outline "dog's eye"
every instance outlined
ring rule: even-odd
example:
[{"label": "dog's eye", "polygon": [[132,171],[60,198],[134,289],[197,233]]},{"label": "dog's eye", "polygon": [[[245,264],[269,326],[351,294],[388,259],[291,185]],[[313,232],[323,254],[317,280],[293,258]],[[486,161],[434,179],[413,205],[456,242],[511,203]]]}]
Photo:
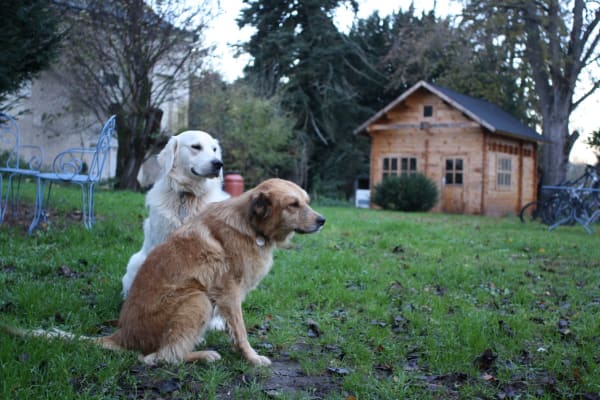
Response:
[{"label": "dog's eye", "polygon": [[217,152],[217,148],[215,147],[213,147],[213,152]]},{"label": "dog's eye", "polygon": [[203,147],[202,149],[202,145],[198,144],[194,144],[196,145],[192,145],[191,148],[199,151],[202,151]]},{"label": "dog's eye", "polygon": [[299,201],[298,200],[294,201],[292,204],[291,202],[289,206],[293,208],[297,208],[300,207]]}]

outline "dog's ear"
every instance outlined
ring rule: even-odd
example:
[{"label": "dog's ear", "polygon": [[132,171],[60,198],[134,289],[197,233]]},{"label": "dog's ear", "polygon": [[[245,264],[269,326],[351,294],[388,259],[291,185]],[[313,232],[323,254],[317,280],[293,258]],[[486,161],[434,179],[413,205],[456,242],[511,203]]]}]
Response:
[{"label": "dog's ear", "polygon": [[161,168],[165,172],[169,172],[173,167],[178,144],[176,137],[172,136],[169,140],[166,145],[163,149],[158,155],[157,160]]},{"label": "dog's ear", "polygon": [[271,199],[268,193],[261,191],[252,195],[250,206],[250,211],[252,216],[258,219],[262,219],[266,218],[270,215],[272,207]]}]

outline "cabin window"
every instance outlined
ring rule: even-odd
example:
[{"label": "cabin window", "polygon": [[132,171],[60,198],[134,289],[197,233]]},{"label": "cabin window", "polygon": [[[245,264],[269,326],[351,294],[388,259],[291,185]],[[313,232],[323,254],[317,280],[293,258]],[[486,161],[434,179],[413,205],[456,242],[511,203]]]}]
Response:
[{"label": "cabin window", "polygon": [[398,175],[398,162],[397,158],[387,158],[387,157],[383,159],[382,177],[384,178],[388,176],[394,175]]},{"label": "cabin window", "polygon": [[404,175],[415,174],[417,171],[417,159],[413,157],[383,157],[382,176],[383,178],[394,175]]},{"label": "cabin window", "polygon": [[429,105],[425,105],[423,109],[423,116],[426,117],[432,117],[433,115],[433,106]]},{"label": "cabin window", "polygon": [[446,159],[445,168],[445,184],[454,185],[463,185],[463,159],[459,158],[452,158],[450,159]]},{"label": "cabin window", "polygon": [[506,188],[511,186],[511,181],[512,167],[510,158],[498,158],[497,169],[497,182],[498,186]]}]

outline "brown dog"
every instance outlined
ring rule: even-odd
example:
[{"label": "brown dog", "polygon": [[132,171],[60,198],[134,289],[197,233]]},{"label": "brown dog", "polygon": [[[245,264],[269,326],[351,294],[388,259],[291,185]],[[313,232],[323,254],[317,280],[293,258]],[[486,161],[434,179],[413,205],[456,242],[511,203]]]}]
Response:
[{"label": "brown dog", "polygon": [[121,311],[117,331],[110,336],[94,339],[105,348],[141,351],[143,362],[150,364],[160,361],[175,363],[199,360],[214,361],[221,358],[216,351],[194,351],[194,347],[201,341],[204,332],[216,308],[225,321],[235,345],[246,359],[256,365],[270,365],[270,359],[257,354],[248,341],[241,305],[248,292],[253,289],[268,272],[272,264],[272,254],[277,245],[285,241],[294,233],[315,233],[325,224],[325,218],[310,208],[308,194],[297,185],[281,179],[271,179],[235,198],[208,205],[201,214],[174,232],[166,241],[151,252],[136,277]]}]

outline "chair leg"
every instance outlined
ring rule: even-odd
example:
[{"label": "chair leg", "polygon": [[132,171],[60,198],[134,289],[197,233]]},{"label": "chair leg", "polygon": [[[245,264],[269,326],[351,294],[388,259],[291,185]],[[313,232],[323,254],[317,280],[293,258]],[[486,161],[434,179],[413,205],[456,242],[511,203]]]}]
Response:
[{"label": "chair leg", "polygon": [[42,216],[43,212],[44,188],[43,183],[38,176],[36,179],[36,193],[34,207],[34,216],[31,224],[28,230],[28,234],[31,235],[33,231],[38,225]]},{"label": "chair leg", "polygon": [[[15,218],[18,216],[19,210],[20,191],[21,187],[21,179],[22,179],[21,175],[17,175],[17,186],[16,191],[14,188],[11,183],[11,192],[12,190],[11,197],[12,205],[13,217]],[[12,180],[12,175],[11,178]]]},{"label": "chair leg", "polygon": [[[4,205],[2,206],[1,196],[0,199],[0,222],[3,221],[9,208],[9,203],[14,218],[17,214],[17,208],[18,196],[15,200],[13,177],[15,176],[9,173],[7,181],[6,192],[4,196]],[[0,194],[2,190],[0,187]],[[18,187],[20,190],[20,185]]]},{"label": "chair leg", "polygon": [[47,221],[47,210],[49,206],[49,204],[53,182],[54,181],[49,181],[48,184],[48,190],[45,201],[43,200],[44,196],[44,186],[42,182],[41,200],[42,200],[40,211],[40,216],[44,223]]},{"label": "chair leg", "polygon": [[82,221],[85,227],[89,229],[88,212],[87,206],[88,202],[87,195],[86,186],[87,185],[84,184],[80,185],[81,189],[82,203],[82,209],[81,207],[82,215]]},{"label": "chair leg", "polygon": [[9,205],[14,218],[16,216],[14,188],[13,177],[12,173],[11,175],[8,175],[5,198],[4,217],[9,207]]},{"label": "chair leg", "polygon": [[95,187],[94,183],[91,183],[88,188],[88,204],[89,220],[88,218],[89,224],[89,228],[91,228],[95,223],[95,197],[94,199],[95,191]]}]

